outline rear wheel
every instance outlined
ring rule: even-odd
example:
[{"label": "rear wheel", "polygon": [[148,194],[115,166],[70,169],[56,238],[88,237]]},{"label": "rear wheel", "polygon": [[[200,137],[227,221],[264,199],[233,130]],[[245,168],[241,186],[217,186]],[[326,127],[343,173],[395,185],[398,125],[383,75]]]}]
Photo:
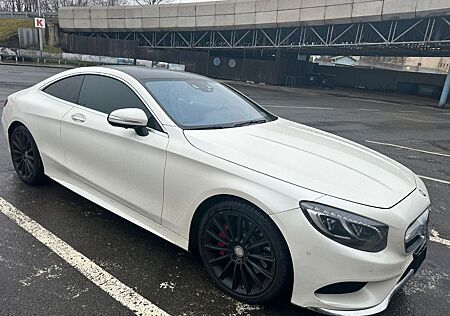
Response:
[{"label": "rear wheel", "polygon": [[10,136],[10,148],[13,165],[17,174],[22,181],[28,184],[40,184],[45,178],[43,166],[36,144],[31,134],[25,126],[17,126],[12,132]]},{"label": "rear wheel", "polygon": [[260,210],[249,204],[239,201],[224,201],[210,208],[205,215],[200,223],[198,239],[200,256],[210,276],[219,287],[225,292],[236,299],[253,304],[263,303],[276,297],[288,284],[290,273],[290,259],[287,247],[282,236],[273,223]]}]

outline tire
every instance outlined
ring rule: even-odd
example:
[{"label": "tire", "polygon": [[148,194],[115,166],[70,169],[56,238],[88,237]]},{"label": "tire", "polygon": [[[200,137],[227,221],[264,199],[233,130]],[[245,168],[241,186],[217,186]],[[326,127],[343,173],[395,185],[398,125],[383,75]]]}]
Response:
[{"label": "tire", "polygon": [[20,179],[25,183],[31,185],[41,184],[46,179],[42,162],[37,146],[30,132],[25,126],[20,125],[14,128],[10,136],[10,149],[13,165],[16,172]]},{"label": "tire", "polygon": [[278,229],[265,214],[251,204],[240,201],[232,200],[220,202],[212,207],[205,213],[200,223],[198,233],[198,248],[201,259],[209,275],[220,289],[235,299],[252,304],[259,304],[267,302],[277,297],[280,293],[288,288],[291,280],[291,263],[289,251],[285,241]]}]

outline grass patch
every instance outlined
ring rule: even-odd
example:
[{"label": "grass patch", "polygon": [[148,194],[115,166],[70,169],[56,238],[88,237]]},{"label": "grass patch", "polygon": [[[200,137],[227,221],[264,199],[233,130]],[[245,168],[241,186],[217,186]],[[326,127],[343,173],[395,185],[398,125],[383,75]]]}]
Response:
[{"label": "grass patch", "polygon": [[45,46],[43,50],[45,51],[43,52],[54,53],[60,53],[62,52],[61,48],[57,47],[47,46]]},{"label": "grass patch", "polygon": [[9,39],[11,37],[17,35],[17,29],[22,27],[25,28],[30,28],[34,26],[34,22],[33,19],[25,19],[5,18],[0,18],[0,41],[5,41]]}]

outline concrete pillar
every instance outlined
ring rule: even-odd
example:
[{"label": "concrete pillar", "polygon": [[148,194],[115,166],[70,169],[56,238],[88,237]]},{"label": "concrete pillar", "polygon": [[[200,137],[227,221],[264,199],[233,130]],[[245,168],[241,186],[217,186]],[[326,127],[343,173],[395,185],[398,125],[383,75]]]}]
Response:
[{"label": "concrete pillar", "polygon": [[241,70],[240,81],[244,81],[244,77],[245,71],[244,73],[245,67],[244,69],[245,65],[246,57],[246,52],[244,48],[242,63],[241,66]]},{"label": "concrete pillar", "polygon": [[450,69],[449,69],[444,85],[440,100],[439,105],[439,107],[444,108],[448,98],[450,90]]},{"label": "concrete pillar", "polygon": [[279,85],[281,82],[282,84],[282,79],[280,77],[281,74],[283,74],[283,72],[281,68],[283,67],[282,62],[283,64],[283,61],[281,57],[281,51],[278,49],[277,48],[275,55],[275,63],[276,67],[275,80],[274,84]]},{"label": "concrete pillar", "polygon": [[47,39],[47,45],[53,47],[58,47],[59,45],[59,27],[57,24],[50,22],[47,25],[47,30],[48,34]]}]

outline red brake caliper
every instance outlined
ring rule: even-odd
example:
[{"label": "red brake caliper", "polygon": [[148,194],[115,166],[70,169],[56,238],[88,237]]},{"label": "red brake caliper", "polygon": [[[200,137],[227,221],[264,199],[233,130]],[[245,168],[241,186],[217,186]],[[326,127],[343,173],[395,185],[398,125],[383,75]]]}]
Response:
[{"label": "red brake caliper", "polygon": [[[221,231],[219,234],[219,237],[223,239],[226,237],[225,233]],[[229,225],[228,224],[224,224],[223,226],[225,231],[227,231],[229,229]],[[218,242],[218,246],[220,247],[224,247],[226,245],[222,242]],[[225,255],[225,251],[221,250],[220,253],[221,256],[224,256]]]}]

